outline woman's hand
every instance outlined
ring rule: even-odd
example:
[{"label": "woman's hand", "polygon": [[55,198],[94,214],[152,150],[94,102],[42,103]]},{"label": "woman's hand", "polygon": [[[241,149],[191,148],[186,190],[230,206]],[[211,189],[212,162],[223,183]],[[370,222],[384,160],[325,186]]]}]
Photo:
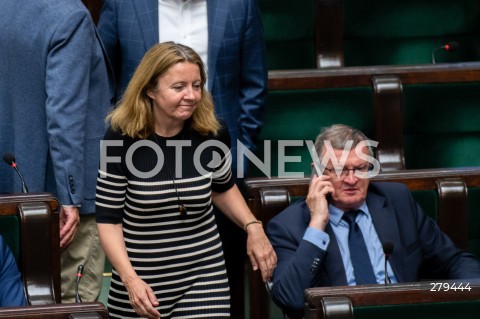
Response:
[{"label": "woman's hand", "polygon": [[270,279],[276,266],[277,262],[277,257],[273,248],[265,233],[261,224],[256,223],[248,226],[246,230],[248,234],[247,243],[247,254],[249,257],[254,271],[260,269],[263,281],[265,282]]},{"label": "woman's hand", "polygon": [[153,291],[144,281],[137,276],[134,276],[124,280],[124,284],[127,289],[130,301],[130,303],[137,314],[142,317],[146,317],[152,319],[160,319],[160,313],[153,307],[157,307],[159,304]]}]

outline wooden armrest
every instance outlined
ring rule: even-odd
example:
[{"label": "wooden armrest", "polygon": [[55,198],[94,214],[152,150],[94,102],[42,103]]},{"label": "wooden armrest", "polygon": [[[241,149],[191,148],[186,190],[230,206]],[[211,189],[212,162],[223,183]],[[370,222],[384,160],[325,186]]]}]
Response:
[{"label": "wooden armrest", "polygon": [[[324,318],[334,318],[325,316],[329,312],[341,313],[344,318],[353,318],[353,308],[348,309],[347,303],[350,303],[352,307],[367,306],[402,305],[458,301],[480,300],[480,281],[458,280],[460,281],[418,282],[399,284],[394,284],[386,286],[380,285],[347,286],[331,287],[321,287],[306,289],[305,294],[306,306],[305,319]],[[469,289],[455,290],[455,291],[437,286],[435,284],[447,285],[450,287],[455,284],[457,288],[460,283],[466,288],[468,283]],[[331,299],[331,297],[340,297],[340,299]]]},{"label": "wooden armrest", "polygon": [[269,91],[280,90],[298,90],[324,88],[334,88],[367,86],[371,86],[372,76],[389,75],[397,76],[403,85],[409,84],[432,83],[455,83],[478,82],[480,78],[480,62],[466,62],[464,63],[450,63],[431,65],[432,64],[422,65],[382,66],[358,67],[348,67],[324,69],[280,70],[273,70],[268,72],[268,87]]},{"label": "wooden armrest", "polygon": [[87,302],[85,303],[58,304],[16,307],[4,307],[0,312],[0,318],[6,318],[13,319],[11,318],[26,319],[98,319],[108,319],[108,311],[102,303],[98,302]]},{"label": "wooden armrest", "polygon": [[25,292],[27,300],[30,305],[40,305],[57,303],[61,303],[60,286],[60,257],[59,234],[59,205],[58,200],[48,193],[29,193],[25,194],[16,194],[0,195],[0,215],[18,215],[20,222],[20,256],[19,269],[21,273],[25,288]]}]

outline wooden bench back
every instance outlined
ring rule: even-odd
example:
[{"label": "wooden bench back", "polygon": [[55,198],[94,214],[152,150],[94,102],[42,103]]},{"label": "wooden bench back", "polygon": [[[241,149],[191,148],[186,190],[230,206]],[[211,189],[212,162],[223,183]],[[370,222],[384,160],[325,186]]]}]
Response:
[{"label": "wooden bench back", "polygon": [[[475,309],[480,310],[480,281],[442,281],[440,282],[418,282],[398,284],[390,286],[374,285],[309,288],[305,292],[305,319],[331,319],[340,318],[344,319],[363,318],[360,314],[354,315],[354,308],[357,307],[363,310],[373,310],[378,313],[383,313],[382,317],[398,317],[394,313],[394,309],[400,310],[409,311],[408,318],[422,318],[420,313],[416,313],[416,306],[426,305],[437,308],[446,306],[455,307],[448,312],[455,313],[455,317],[461,318],[474,317],[476,316],[468,313],[473,310],[464,306],[468,303],[475,302]],[[446,318],[437,313],[434,318]],[[433,310],[439,313],[443,308]]]},{"label": "wooden bench back", "polygon": [[[286,147],[285,156],[301,156],[301,163],[288,163],[286,171],[309,173],[308,151],[304,141],[313,141],[323,127],[339,123],[350,125],[364,132],[368,137],[378,141],[377,156],[384,170],[411,169],[468,166],[480,166],[480,157],[476,156],[480,150],[480,130],[477,124],[480,120],[480,114],[476,107],[480,101],[480,62],[428,65],[358,67],[327,69],[269,71],[269,92],[267,101],[265,122],[257,142],[259,159],[265,158],[266,150],[271,149],[271,176],[281,175],[277,162],[281,141],[295,140],[301,144]],[[252,170],[252,176],[265,176],[255,166]],[[436,156],[427,156],[433,152]]]},{"label": "wooden bench back", "polygon": [[61,303],[60,278],[59,211],[60,207],[57,199],[47,193],[29,193],[23,194],[0,195],[0,218],[8,216],[16,216],[16,219],[9,219],[12,228],[19,227],[20,238],[15,239],[19,248],[19,268],[24,283],[27,302],[31,305],[41,305]]},{"label": "wooden bench back", "polygon": [[29,306],[21,307],[4,307],[0,313],[0,318],[17,319],[108,319],[108,311],[102,303],[98,302],[86,302],[84,303],[54,304],[46,305]]}]

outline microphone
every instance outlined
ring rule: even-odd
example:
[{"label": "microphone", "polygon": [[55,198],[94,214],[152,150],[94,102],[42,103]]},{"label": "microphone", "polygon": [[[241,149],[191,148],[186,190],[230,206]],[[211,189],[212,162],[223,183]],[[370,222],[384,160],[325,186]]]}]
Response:
[{"label": "microphone", "polygon": [[444,45],[436,48],[432,51],[432,64],[436,64],[435,53],[440,50],[444,50],[448,52],[452,52],[456,50],[460,47],[460,44],[456,41],[450,41]]},{"label": "microphone", "polygon": [[84,269],[83,265],[79,265],[78,267],[76,276],[77,276],[75,288],[75,302],[77,303],[81,303],[82,301],[78,290],[80,281],[83,275],[83,271]]},{"label": "microphone", "polygon": [[28,193],[28,189],[25,183],[25,181],[15,161],[15,158],[13,154],[9,153],[5,153],[3,157],[4,161],[10,166],[14,169],[15,169],[20,178],[22,185],[22,192],[24,193]]},{"label": "microphone", "polygon": [[388,285],[392,283],[388,274],[387,266],[387,262],[390,255],[392,254],[393,250],[393,243],[392,243],[388,241],[382,244],[383,250],[385,257],[384,265],[385,277],[385,285]]}]

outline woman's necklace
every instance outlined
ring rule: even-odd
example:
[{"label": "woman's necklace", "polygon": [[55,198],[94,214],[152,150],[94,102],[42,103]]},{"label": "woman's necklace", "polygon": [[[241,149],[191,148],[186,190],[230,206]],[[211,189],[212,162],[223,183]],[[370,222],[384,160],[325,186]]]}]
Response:
[{"label": "woman's necklace", "polygon": [[186,218],[187,216],[187,210],[182,201],[179,195],[175,181],[169,169],[167,171],[172,181],[174,187],[178,202],[178,209],[182,218]]},{"label": "woman's necklace", "polygon": [[[174,177],[173,178],[172,172],[168,169],[166,169],[169,176],[172,181],[174,187],[178,202],[178,208],[180,215],[181,218],[183,219],[187,217],[187,210],[180,197],[179,194]],[[153,136],[155,140],[156,144],[160,146],[160,144],[157,138],[157,134],[154,132],[153,131]],[[186,134],[185,133],[184,131],[182,135]]]}]

